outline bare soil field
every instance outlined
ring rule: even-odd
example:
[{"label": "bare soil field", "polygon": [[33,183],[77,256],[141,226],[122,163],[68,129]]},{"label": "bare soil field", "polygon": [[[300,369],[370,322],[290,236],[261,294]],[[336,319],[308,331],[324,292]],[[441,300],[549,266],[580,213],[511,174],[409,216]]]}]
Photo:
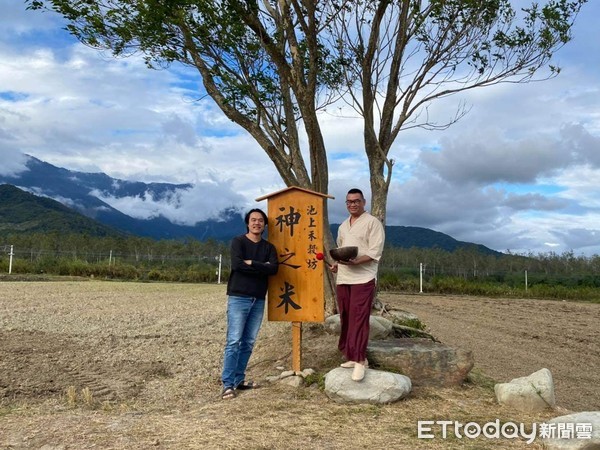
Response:
[{"label": "bare soil field", "polygon": [[[65,449],[300,448],[499,449],[542,448],[538,441],[528,445],[521,439],[417,438],[417,420],[453,420],[483,424],[492,421],[536,424],[569,412],[600,409],[600,305],[561,302],[392,294],[381,294],[382,302],[417,314],[435,337],[448,344],[473,350],[476,364],[470,379],[461,388],[415,388],[407,399],[388,405],[342,405],[329,400],[317,382],[299,389],[265,382],[266,377],[291,367],[291,324],[265,320],[249,367],[249,378],[261,382],[262,388],[241,393],[235,400],[220,400],[220,373],[225,330],[225,288],[221,285],[127,283],[92,281],[57,281],[53,282],[0,282],[0,449]],[[545,366],[553,372],[559,409],[531,416],[495,404],[492,379],[502,381],[534,372]],[[316,369],[319,379],[343,360],[336,349],[337,337],[326,334],[319,324],[304,324],[302,366]]]},{"label": "bare soil field", "polygon": [[600,411],[600,304],[545,300],[480,298],[475,297],[406,295],[382,294],[381,300],[416,314],[427,326],[431,333],[446,344],[471,350],[474,355],[476,366],[489,377],[500,382],[528,375],[542,368],[547,368],[552,372],[558,405],[574,411]]}]

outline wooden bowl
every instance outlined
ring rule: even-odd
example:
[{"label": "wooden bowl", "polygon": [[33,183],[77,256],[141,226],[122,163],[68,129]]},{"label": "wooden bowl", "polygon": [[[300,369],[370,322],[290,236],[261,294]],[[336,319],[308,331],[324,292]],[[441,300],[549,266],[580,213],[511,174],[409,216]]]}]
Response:
[{"label": "wooden bowl", "polygon": [[330,254],[333,259],[337,261],[347,261],[356,257],[358,253],[358,247],[354,246],[349,246],[347,247],[341,247],[330,250]]}]

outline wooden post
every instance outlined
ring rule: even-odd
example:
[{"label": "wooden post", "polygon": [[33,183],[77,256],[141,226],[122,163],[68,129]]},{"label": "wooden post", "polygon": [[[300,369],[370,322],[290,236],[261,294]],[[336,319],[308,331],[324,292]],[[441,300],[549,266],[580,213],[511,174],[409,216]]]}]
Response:
[{"label": "wooden post", "polygon": [[302,370],[301,365],[301,360],[302,326],[302,322],[292,322],[292,368],[295,372],[299,372]]},{"label": "wooden post", "polygon": [[260,201],[268,198],[268,239],[277,249],[279,265],[278,273],[269,279],[267,314],[269,321],[288,321],[292,323],[292,365],[294,371],[301,371],[301,360],[302,322],[324,322],[324,276],[325,264],[315,256],[319,253],[326,253],[323,245],[324,229],[325,200],[331,196],[296,187],[290,187],[283,190],[255,199]]}]

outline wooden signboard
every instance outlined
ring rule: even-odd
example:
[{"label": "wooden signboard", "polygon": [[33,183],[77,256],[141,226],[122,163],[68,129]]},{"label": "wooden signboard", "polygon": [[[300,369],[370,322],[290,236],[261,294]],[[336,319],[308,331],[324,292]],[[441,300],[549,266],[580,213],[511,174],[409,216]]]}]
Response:
[{"label": "wooden signboard", "polygon": [[309,322],[324,322],[324,278],[325,262],[316,259],[317,253],[324,253],[323,243],[325,204],[325,200],[331,196],[296,187],[291,187],[257,199],[257,202],[268,198],[268,239],[277,249],[279,264],[278,274],[269,279],[268,298],[268,321]]}]

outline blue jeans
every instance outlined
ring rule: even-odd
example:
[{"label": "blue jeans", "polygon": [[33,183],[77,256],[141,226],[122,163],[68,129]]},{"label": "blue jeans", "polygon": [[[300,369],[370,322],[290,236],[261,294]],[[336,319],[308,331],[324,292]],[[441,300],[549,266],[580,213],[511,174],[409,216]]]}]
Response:
[{"label": "blue jeans", "polygon": [[263,319],[265,306],[265,299],[259,299],[251,297],[229,296],[227,310],[227,332],[222,375],[222,381],[224,388],[235,388],[245,380],[245,372]]}]

